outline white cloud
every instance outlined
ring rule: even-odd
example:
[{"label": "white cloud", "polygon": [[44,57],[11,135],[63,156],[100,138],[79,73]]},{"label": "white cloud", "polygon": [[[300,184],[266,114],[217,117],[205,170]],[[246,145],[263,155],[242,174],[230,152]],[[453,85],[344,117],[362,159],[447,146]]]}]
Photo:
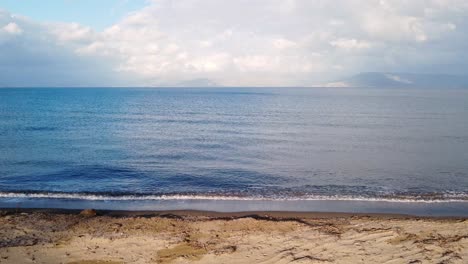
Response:
[{"label": "white cloud", "polygon": [[4,31],[10,34],[17,35],[18,35],[22,34],[23,30],[17,24],[13,22],[10,22],[2,28],[3,30]]},{"label": "white cloud", "polygon": [[[84,43],[81,38],[74,37],[62,38],[64,36],[56,33],[64,28],[64,24],[58,24],[42,23],[35,21],[0,10],[0,87],[7,86],[95,86],[118,85],[128,85],[133,82],[127,76],[119,75],[112,69],[117,61],[109,57],[104,61],[97,60],[93,57],[77,55],[76,48]],[[77,25],[69,24],[69,29],[78,29]],[[74,32],[70,31],[68,36],[72,36]]]},{"label": "white cloud", "polygon": [[468,65],[465,50],[468,40],[468,2],[463,0],[419,0],[415,1],[357,0],[342,1],[334,0],[252,0],[229,1],[208,0],[148,1],[148,6],[130,14],[112,26],[100,32],[86,26],[73,23],[44,23],[29,21],[27,27],[23,26],[24,20],[0,18],[0,28],[5,32],[0,34],[0,42],[9,39],[6,28],[13,32],[15,26],[8,26],[13,22],[20,31],[21,37],[27,38],[29,43],[45,41],[58,46],[70,57],[74,56],[79,60],[94,60],[117,76],[131,76],[141,85],[153,85],[173,83],[194,79],[209,79],[225,85],[312,85],[363,71],[398,71],[463,73]]},{"label": "white cloud", "polygon": [[89,27],[84,27],[77,23],[62,23],[58,24],[50,24],[51,31],[60,41],[65,42],[86,42],[93,38],[94,34],[93,30]]},{"label": "white cloud", "polygon": [[[418,63],[432,63],[430,56],[423,61],[417,52],[434,47],[432,43],[456,31],[458,23],[466,14],[466,4],[452,1],[450,6],[440,1],[374,1],[354,0],[338,5],[336,1],[310,1],[290,0],[221,2],[213,0],[190,0],[177,2],[160,0],[156,1],[146,8],[129,16],[103,34],[108,36],[99,39],[105,43],[99,53],[119,54],[122,60],[119,70],[141,74],[154,80],[173,80],[182,75],[184,79],[197,78],[210,78],[224,84],[247,85],[254,79],[256,83],[271,83],[271,75],[275,75],[278,85],[291,85],[312,84],[324,76],[329,78],[353,72],[369,70],[366,65],[376,65],[385,71],[410,69],[415,67],[402,59],[414,57]],[[149,48],[146,43],[157,44],[157,48]],[[419,10],[434,10],[428,14]],[[115,31],[111,38],[109,31]],[[460,6],[456,10],[453,5]]]},{"label": "white cloud", "polygon": [[278,38],[273,40],[273,46],[278,49],[285,49],[296,48],[297,46],[297,44],[293,41],[283,38]]},{"label": "white cloud", "polygon": [[345,39],[341,38],[343,39],[339,39],[331,41],[330,44],[335,47],[343,49],[348,51],[353,50],[369,49],[372,45],[368,42],[366,41],[362,41],[354,39]]}]

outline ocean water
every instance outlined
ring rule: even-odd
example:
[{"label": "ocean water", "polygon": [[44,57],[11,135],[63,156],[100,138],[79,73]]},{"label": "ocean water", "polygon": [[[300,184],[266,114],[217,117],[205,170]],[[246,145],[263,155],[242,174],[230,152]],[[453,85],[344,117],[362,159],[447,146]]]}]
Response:
[{"label": "ocean water", "polygon": [[449,202],[468,203],[468,90],[448,89],[362,89],[284,88],[134,89],[55,89],[33,88],[28,89],[0,89],[0,199],[14,201],[21,199],[53,199],[105,201],[222,200],[285,201],[330,200],[412,202]]}]

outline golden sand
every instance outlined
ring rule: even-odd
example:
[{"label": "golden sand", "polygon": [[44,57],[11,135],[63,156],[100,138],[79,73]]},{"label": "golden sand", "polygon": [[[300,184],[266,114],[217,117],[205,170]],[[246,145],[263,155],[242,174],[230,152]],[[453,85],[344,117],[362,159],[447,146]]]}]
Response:
[{"label": "golden sand", "polygon": [[444,219],[395,216],[334,215],[289,213],[258,213],[223,214],[196,212],[180,212],[145,214],[103,214],[99,212],[96,216],[91,212],[79,215],[79,212],[50,212],[30,211],[25,213],[15,212],[3,212],[0,217],[0,263],[63,263],[86,264],[147,263],[411,263],[468,263],[468,219]]}]

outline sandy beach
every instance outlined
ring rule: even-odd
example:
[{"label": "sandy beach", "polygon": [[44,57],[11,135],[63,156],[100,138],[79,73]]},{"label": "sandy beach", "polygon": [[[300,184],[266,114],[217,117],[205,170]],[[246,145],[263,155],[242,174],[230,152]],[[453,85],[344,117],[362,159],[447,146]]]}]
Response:
[{"label": "sandy beach", "polygon": [[16,211],[11,209],[0,212],[0,263],[186,263],[190,262],[207,263],[466,263],[468,259],[468,220],[461,218],[424,218],[399,215],[365,215],[310,213],[264,212],[234,213],[219,213],[194,211],[138,212],[102,211],[26,210]]}]

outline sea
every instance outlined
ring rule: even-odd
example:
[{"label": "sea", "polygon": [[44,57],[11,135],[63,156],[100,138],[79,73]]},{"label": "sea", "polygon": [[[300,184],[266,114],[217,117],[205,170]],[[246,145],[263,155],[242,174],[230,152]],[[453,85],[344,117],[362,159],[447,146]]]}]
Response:
[{"label": "sea", "polygon": [[468,90],[443,88],[439,89],[341,88],[6,88],[0,89],[0,207],[87,208],[134,210],[167,210],[171,209],[229,211],[269,210],[280,211],[320,211],[398,213],[422,215],[468,215]]}]

